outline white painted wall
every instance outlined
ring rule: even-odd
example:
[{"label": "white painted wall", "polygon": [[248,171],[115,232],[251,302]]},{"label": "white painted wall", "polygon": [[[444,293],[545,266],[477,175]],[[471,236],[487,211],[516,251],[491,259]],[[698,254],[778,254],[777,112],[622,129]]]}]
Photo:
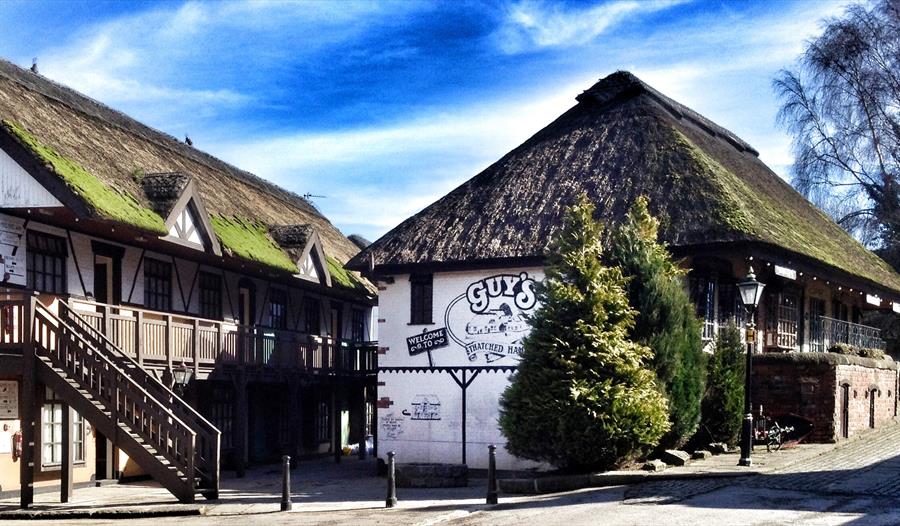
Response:
[{"label": "white painted wall", "polygon": [[[525,314],[533,313],[535,306],[516,284],[524,272],[527,280],[543,280],[543,269],[535,267],[511,269],[437,273],[433,278],[433,323],[428,325],[410,325],[410,275],[397,275],[391,280],[379,282],[379,345],[383,353],[379,357],[379,367],[429,367],[428,352],[410,355],[407,338],[443,328],[447,330],[447,344],[431,351],[431,366],[451,366],[517,365],[520,340],[529,331],[514,324]],[[447,372],[379,372],[379,399],[390,406],[378,408],[378,452],[383,457],[388,451],[395,450],[399,463],[416,462],[460,463],[462,455],[462,410],[461,389]],[[487,445],[498,445],[497,460],[498,469],[524,469],[542,467],[536,463],[514,457],[505,450],[505,442],[497,422],[499,397],[509,383],[509,373],[483,372],[472,382],[467,392],[466,437],[467,463],[472,468],[487,468]],[[508,276],[506,280],[518,293],[503,290],[500,280],[490,281],[502,295],[486,298],[490,286],[481,280],[502,274]],[[415,414],[424,400],[440,403],[439,416]],[[497,331],[486,332],[492,321]],[[500,323],[506,323],[506,332],[499,331]],[[472,311],[484,308],[482,313]]]},{"label": "white painted wall", "polygon": [[0,208],[26,208],[57,207],[62,206],[58,200],[10,157],[6,152],[0,149]]}]

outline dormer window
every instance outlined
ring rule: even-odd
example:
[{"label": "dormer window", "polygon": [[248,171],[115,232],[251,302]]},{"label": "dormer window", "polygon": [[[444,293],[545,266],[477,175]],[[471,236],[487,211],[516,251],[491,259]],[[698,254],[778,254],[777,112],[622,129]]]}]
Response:
[{"label": "dormer window", "polygon": [[298,272],[296,276],[302,279],[331,287],[331,277],[326,262],[326,257],[322,248],[321,240],[312,225],[301,224],[303,225],[286,225],[274,226],[270,228],[270,233],[279,246],[284,249],[296,264]]},{"label": "dormer window", "polygon": [[163,239],[194,249],[211,252],[216,255],[221,255],[221,248],[210,223],[197,186],[192,177],[180,172],[147,174],[141,180],[144,191],[156,211],[164,218],[168,233]]}]

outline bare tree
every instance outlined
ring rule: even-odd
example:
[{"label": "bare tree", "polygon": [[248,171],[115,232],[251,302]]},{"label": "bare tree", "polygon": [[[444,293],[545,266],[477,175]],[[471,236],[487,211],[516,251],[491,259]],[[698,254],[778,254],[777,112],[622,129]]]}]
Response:
[{"label": "bare tree", "polygon": [[874,5],[857,4],[848,7],[842,17],[828,20],[822,34],[809,42],[796,71],[782,70],[774,81],[775,88],[783,102],[778,118],[794,136],[793,145],[796,157],[793,169],[793,183],[798,190],[833,216],[838,223],[868,245],[894,248],[900,245],[900,0],[880,0]]}]

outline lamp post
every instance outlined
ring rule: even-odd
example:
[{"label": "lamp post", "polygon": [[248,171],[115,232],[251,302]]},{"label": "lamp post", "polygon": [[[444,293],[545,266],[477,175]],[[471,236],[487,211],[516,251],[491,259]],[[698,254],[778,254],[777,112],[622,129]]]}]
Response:
[{"label": "lamp post", "polygon": [[183,397],[185,388],[190,381],[193,374],[193,369],[186,365],[183,360],[178,366],[173,367],[172,373],[175,386],[177,386],[179,395]]},{"label": "lamp post", "polygon": [[752,466],[751,455],[753,435],[753,421],[751,399],[752,348],[755,342],[755,325],[754,321],[756,310],[764,288],[764,284],[757,281],[751,266],[746,278],[737,285],[741,296],[742,302],[748,313],[748,317],[746,325],[746,333],[747,351],[745,373],[745,416],[743,422],[740,449],[741,457],[739,461],[739,466]]}]

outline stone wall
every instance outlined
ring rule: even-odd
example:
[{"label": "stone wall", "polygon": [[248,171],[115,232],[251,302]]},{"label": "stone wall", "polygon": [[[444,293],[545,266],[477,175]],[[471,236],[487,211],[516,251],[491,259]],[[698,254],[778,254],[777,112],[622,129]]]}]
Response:
[{"label": "stone wall", "polygon": [[[873,408],[875,428],[891,420],[896,413],[897,364],[890,360],[877,360],[831,353],[754,354],[753,375],[753,412],[757,415],[761,404],[765,415],[797,415],[813,422],[814,427],[807,440],[817,442],[834,442],[846,436],[851,437],[860,431],[869,428]],[[843,413],[842,400],[845,385],[848,393],[848,426],[845,434],[843,427]],[[874,393],[874,409],[870,404]]]}]

